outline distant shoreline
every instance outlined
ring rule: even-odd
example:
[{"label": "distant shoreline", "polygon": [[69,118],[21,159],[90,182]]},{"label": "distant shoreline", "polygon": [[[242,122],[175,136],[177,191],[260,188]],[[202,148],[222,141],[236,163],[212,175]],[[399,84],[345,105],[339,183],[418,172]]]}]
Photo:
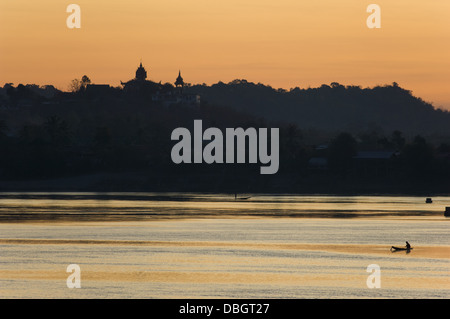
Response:
[{"label": "distant shoreline", "polygon": [[[45,191],[41,190],[28,191],[0,191],[0,223],[37,223],[54,222],[59,223],[84,222],[134,222],[206,219],[259,219],[263,218],[278,219],[286,218],[301,219],[315,219],[400,218],[444,218],[444,208],[450,204],[450,195],[433,196],[433,203],[427,204],[424,196],[419,195],[377,194],[331,194],[317,193],[313,194],[285,193],[250,193],[236,194],[227,192],[131,191],[87,191],[73,190]],[[399,208],[393,208],[392,204],[400,204]],[[373,205],[375,202],[381,204],[381,208]]]},{"label": "distant shoreline", "polygon": [[331,176],[314,176],[304,177],[284,175],[280,174],[265,180],[257,180],[250,177],[239,180],[238,176],[233,184],[228,180],[221,183],[217,181],[223,176],[215,176],[204,174],[177,177],[154,174],[146,172],[137,171],[133,172],[110,173],[105,172],[57,178],[22,180],[0,180],[0,193],[9,192],[116,192],[120,193],[129,192],[154,192],[167,193],[172,192],[191,193],[255,194],[327,195],[334,196],[418,196],[429,197],[450,195],[450,183],[438,183],[431,181],[424,182],[420,181],[414,182],[406,180],[386,179],[375,180],[349,179],[342,180]]}]

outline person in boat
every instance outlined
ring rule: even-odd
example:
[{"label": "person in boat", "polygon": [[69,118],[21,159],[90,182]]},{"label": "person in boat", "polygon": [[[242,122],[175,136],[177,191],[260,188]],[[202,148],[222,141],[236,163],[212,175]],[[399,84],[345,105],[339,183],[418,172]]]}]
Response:
[{"label": "person in boat", "polygon": [[411,246],[407,240],[406,242],[406,249],[409,250],[411,249]]}]

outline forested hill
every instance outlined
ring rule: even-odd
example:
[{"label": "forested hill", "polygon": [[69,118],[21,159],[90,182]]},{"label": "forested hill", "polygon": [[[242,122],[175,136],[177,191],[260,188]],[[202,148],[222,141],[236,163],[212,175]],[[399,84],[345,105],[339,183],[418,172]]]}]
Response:
[{"label": "forested hill", "polygon": [[203,85],[193,85],[186,90],[201,95],[203,101],[214,104],[231,107],[241,111],[268,119],[294,122],[304,129],[310,128],[334,131],[343,130],[356,133],[365,130],[369,127],[380,129],[386,132],[398,130],[411,135],[415,134],[428,135],[439,134],[450,135],[450,112],[436,109],[432,105],[412,95],[411,91],[402,88],[396,83],[389,85],[370,88],[362,88],[358,86],[345,86],[338,83],[333,83],[316,88],[309,88],[305,89],[297,88],[288,91],[281,89],[275,89],[267,85],[251,83],[244,80],[235,80],[227,84],[220,82],[211,86]]}]

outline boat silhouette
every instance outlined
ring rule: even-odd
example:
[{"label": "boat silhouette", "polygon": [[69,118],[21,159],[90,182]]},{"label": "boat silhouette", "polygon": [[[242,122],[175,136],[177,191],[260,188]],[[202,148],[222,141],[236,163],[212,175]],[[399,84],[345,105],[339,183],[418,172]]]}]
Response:
[{"label": "boat silhouette", "polygon": [[408,248],[404,247],[400,247],[392,246],[390,249],[391,252],[401,251],[405,251],[408,252],[414,248],[412,247]]},{"label": "boat silhouette", "polygon": [[246,200],[250,198],[251,198],[251,196],[243,197],[237,197],[237,193],[235,193],[235,200]]}]

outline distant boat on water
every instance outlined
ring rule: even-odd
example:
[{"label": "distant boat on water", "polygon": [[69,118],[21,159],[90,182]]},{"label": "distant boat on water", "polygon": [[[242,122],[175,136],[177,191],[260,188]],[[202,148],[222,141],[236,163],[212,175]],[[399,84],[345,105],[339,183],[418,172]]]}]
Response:
[{"label": "distant boat on water", "polygon": [[390,252],[402,251],[406,251],[406,253],[408,253],[414,248],[412,247],[411,246],[408,241],[406,241],[406,245],[403,247],[401,247],[391,246],[390,250],[392,251]]},{"label": "distant boat on water", "polygon": [[235,200],[246,200],[250,198],[251,198],[251,196],[243,197],[239,197],[238,198],[237,193],[235,193]]},{"label": "distant boat on water", "polygon": [[404,251],[408,252],[414,248],[412,247],[408,248],[404,247],[400,247],[392,246],[390,250],[392,252],[400,251]]}]

